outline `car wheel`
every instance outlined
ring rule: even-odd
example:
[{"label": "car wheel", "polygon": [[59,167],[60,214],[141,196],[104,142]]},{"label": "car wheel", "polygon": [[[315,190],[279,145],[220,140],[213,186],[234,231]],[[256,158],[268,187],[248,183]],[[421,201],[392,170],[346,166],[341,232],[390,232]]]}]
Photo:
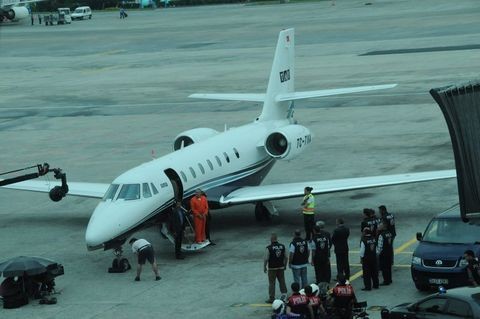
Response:
[{"label": "car wheel", "polygon": [[90,14],[89,19],[92,19],[92,16]]}]

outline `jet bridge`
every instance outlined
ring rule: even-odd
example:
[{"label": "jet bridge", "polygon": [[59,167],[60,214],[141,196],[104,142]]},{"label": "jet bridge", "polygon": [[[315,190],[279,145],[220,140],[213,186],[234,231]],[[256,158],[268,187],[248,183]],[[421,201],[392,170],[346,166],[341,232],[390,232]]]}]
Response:
[{"label": "jet bridge", "polygon": [[454,153],[457,176],[458,191],[459,195],[461,216],[464,221],[480,224],[480,80],[456,86],[455,85],[432,89],[430,93],[438,104],[443,113],[448,126]]}]

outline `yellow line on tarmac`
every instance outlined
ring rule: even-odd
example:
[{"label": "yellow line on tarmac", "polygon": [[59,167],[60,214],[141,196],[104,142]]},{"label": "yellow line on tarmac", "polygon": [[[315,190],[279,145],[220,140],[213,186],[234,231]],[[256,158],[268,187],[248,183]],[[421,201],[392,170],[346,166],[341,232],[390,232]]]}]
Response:
[{"label": "yellow line on tarmac", "polygon": [[250,304],[250,306],[255,307],[270,307],[273,305],[269,304],[263,303],[265,304]]},{"label": "yellow line on tarmac", "polygon": [[[416,237],[415,237],[403,244],[394,251],[395,254],[399,254],[417,241]],[[362,276],[363,272],[362,270],[359,271],[350,277],[350,282]]]}]

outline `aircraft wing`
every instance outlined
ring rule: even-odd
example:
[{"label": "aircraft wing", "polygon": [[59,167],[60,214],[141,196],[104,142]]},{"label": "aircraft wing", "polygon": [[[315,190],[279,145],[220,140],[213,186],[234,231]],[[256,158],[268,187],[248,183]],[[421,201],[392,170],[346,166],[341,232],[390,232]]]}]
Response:
[{"label": "aircraft wing", "polygon": [[435,171],[416,173],[367,177],[340,179],[320,181],[311,181],[296,183],[290,183],[270,185],[250,186],[239,188],[220,198],[220,204],[229,205],[290,198],[304,196],[304,187],[308,186],[313,187],[312,194],[321,194],[369,188],[428,181],[452,178],[456,177],[456,170],[444,170],[442,171]]},{"label": "aircraft wing", "polygon": [[[93,183],[77,182],[68,182],[69,191],[66,196],[74,196],[94,198],[102,198],[106,192],[110,184]],[[26,181],[4,186],[3,188],[19,190],[48,193],[53,187],[57,186],[61,186],[61,183],[56,181]]]},{"label": "aircraft wing", "polygon": [[46,1],[44,0],[0,0],[0,8],[8,8],[10,7],[28,3],[33,3],[42,1]]}]

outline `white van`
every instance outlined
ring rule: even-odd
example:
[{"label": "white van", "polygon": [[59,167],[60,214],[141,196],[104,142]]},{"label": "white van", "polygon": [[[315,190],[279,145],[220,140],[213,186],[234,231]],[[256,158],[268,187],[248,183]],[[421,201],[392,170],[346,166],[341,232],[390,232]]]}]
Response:
[{"label": "white van", "polygon": [[72,20],[80,20],[91,19],[92,17],[92,12],[89,6],[83,6],[81,7],[77,7],[71,15]]},{"label": "white van", "polygon": [[72,21],[71,13],[69,8],[59,8],[57,9],[58,19],[58,24],[70,24]]}]

